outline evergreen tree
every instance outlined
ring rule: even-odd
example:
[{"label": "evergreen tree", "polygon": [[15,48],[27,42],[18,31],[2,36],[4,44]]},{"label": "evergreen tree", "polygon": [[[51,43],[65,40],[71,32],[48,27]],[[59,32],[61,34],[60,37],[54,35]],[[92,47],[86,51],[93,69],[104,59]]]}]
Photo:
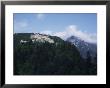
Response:
[{"label": "evergreen tree", "polygon": [[[91,59],[90,53],[88,51],[87,56],[86,62],[82,57],[81,57],[79,52],[75,46],[68,42],[64,41],[63,40],[59,38],[54,36],[50,36],[50,38],[54,40],[55,43],[52,44],[48,42],[35,42],[33,43],[29,36],[32,34],[20,33],[19,33],[14,35],[14,74],[17,75],[80,75],[84,74],[88,75],[91,74],[95,74],[96,72],[96,66],[92,64]],[[22,39],[27,41],[29,42],[25,43],[21,44],[19,41]]]},{"label": "evergreen tree", "polygon": [[92,67],[91,58],[89,51],[87,53],[86,66],[86,70],[87,74],[91,74],[91,65]]}]

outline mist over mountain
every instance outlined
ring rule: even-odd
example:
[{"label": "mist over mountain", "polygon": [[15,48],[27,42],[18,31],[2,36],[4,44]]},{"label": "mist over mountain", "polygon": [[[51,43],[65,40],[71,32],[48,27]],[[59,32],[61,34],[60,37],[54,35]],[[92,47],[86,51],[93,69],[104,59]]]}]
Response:
[{"label": "mist over mountain", "polygon": [[60,32],[52,33],[52,31],[48,31],[48,33],[51,33],[49,34],[57,36],[64,40],[67,40],[69,37],[74,36],[80,38],[80,39],[86,41],[84,42],[92,43],[96,44],[97,42],[97,34],[95,33],[87,32],[83,30],[79,29],[78,29],[76,25],[70,25],[62,31]]},{"label": "mist over mountain", "polygon": [[89,52],[91,57],[94,58],[96,57],[97,51],[97,47],[96,43],[90,43],[83,40],[82,39],[75,36],[72,36],[68,38],[67,39],[66,41],[70,42],[74,45],[76,46],[80,53],[80,54],[83,58],[87,58],[87,52]]}]

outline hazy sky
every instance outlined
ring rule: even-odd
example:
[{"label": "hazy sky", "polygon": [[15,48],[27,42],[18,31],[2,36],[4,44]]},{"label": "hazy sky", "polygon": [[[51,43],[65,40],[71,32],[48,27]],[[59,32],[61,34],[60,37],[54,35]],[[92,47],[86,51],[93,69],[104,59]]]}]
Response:
[{"label": "hazy sky", "polygon": [[58,36],[64,39],[65,39],[70,36],[72,35],[76,35],[75,36],[83,38],[83,40],[87,40],[85,41],[96,43],[97,37],[96,38],[97,34],[97,15],[94,13],[90,14],[92,13],[17,13],[15,14],[14,15],[14,33],[22,33],[37,32],[47,34]]}]

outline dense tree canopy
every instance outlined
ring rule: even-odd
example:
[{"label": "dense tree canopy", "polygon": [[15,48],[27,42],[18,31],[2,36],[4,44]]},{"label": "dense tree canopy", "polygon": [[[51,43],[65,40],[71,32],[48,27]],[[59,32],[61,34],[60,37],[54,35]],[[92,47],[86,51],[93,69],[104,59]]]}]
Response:
[{"label": "dense tree canopy", "polygon": [[[49,37],[55,41],[55,43],[43,42],[45,43],[39,42],[34,42],[34,44],[30,38],[30,35],[32,34],[26,33],[17,33],[19,34],[14,34],[14,74],[17,75],[91,75],[89,74],[93,75],[97,74],[96,64],[94,64],[91,62],[91,58],[88,52],[88,58],[86,60],[81,57],[80,54],[75,46],[68,42],[64,41],[58,37],[54,36],[51,36]],[[22,39],[27,41],[29,42],[24,43],[20,43],[21,38]]]}]

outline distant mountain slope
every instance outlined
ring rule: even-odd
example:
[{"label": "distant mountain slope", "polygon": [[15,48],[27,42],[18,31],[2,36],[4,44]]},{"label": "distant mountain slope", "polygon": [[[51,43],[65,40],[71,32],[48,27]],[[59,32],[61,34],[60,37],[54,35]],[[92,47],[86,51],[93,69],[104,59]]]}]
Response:
[{"label": "distant mountain slope", "polygon": [[[93,64],[89,69],[87,69],[88,67],[86,61],[82,60],[80,54],[76,47],[72,44],[63,40],[60,38],[55,36],[45,35],[37,33],[36,34],[32,33],[17,33],[15,34],[14,35],[14,74],[17,75],[84,75],[91,74],[95,75],[96,73],[96,68]],[[51,43],[50,41],[55,41]],[[31,37],[34,36],[33,38]]]},{"label": "distant mountain slope", "polygon": [[86,42],[77,37],[73,36],[72,36],[70,37],[66,40],[66,41],[70,42],[75,45],[78,49],[80,53],[83,58],[87,58],[87,52],[89,52],[92,58],[95,58],[97,53],[97,45],[95,44]]}]

